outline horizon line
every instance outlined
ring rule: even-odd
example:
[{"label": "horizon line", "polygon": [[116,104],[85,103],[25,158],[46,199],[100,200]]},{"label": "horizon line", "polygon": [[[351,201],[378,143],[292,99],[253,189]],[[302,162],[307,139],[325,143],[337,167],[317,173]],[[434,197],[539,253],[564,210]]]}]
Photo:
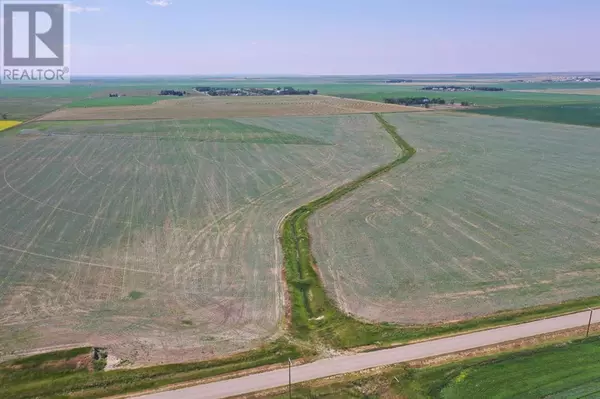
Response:
[{"label": "horizon line", "polygon": [[248,74],[242,73],[210,74],[113,74],[75,74],[71,75],[72,78],[93,77],[338,77],[353,76],[357,77],[366,76],[381,77],[390,76],[449,76],[472,75],[532,75],[555,74],[600,74],[600,70],[596,71],[539,71],[533,72],[529,71],[515,72],[458,72],[436,73],[405,73],[347,74],[310,74],[270,73],[262,74],[252,73]]}]

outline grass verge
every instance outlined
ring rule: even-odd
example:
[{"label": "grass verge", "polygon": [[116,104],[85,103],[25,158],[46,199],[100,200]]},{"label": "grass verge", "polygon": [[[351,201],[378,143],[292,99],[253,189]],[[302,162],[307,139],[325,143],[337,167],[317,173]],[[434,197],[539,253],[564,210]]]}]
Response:
[{"label": "grass verge", "polygon": [[[471,359],[441,366],[413,368],[408,365],[401,365],[388,368],[378,372],[353,374],[292,386],[292,398],[402,398],[411,399],[434,398],[456,399],[469,398],[519,398],[568,397],[576,398],[595,397],[600,393],[600,368],[596,367],[600,359],[600,336],[590,338],[544,345],[530,349]],[[287,391],[285,394],[261,394],[250,397],[272,398],[289,398]]]},{"label": "grass verge", "polygon": [[286,341],[281,339],[255,350],[225,358],[193,363],[164,365],[137,369],[106,371],[101,371],[105,363],[105,359],[93,360],[92,348],[83,348],[67,351],[55,352],[7,362],[0,364],[0,398],[7,398],[86,398],[96,398],[158,388],[187,381],[192,381],[254,368],[286,362],[289,358],[296,359],[315,355]]}]

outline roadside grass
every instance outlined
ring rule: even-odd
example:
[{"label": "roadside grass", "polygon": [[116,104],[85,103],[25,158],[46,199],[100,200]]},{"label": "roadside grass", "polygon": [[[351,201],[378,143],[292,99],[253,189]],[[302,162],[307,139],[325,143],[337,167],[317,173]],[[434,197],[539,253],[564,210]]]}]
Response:
[{"label": "roadside grass", "polygon": [[[600,391],[600,368],[596,367],[600,359],[600,336],[584,339],[542,346],[536,348],[477,358],[439,366],[420,368],[412,368],[407,365],[400,365],[367,375],[354,374],[337,378],[332,382],[325,380],[319,380],[292,386],[292,398],[384,398],[397,397],[411,399],[434,398],[456,399],[463,398],[515,398],[568,397],[596,397]],[[262,398],[283,398],[290,397],[286,394],[261,395]]]},{"label": "roadside grass", "polygon": [[595,297],[570,301],[555,305],[541,306],[514,311],[507,311],[454,323],[418,326],[402,326],[389,323],[374,324],[363,322],[342,313],[335,308],[328,310],[324,319],[311,321],[308,329],[316,340],[324,342],[338,348],[345,349],[360,346],[375,345],[381,348],[432,338],[503,326],[510,324],[517,324],[583,310],[589,307],[600,307],[600,297]]},{"label": "roadside grass", "polygon": [[280,339],[254,350],[225,358],[201,362],[165,365],[136,369],[108,371],[101,371],[106,364],[104,359],[92,364],[92,370],[75,366],[71,360],[83,354],[89,354],[92,348],[83,348],[40,355],[18,360],[9,361],[0,364],[0,397],[5,398],[73,397],[78,398],[96,398],[158,388],[168,385],[191,381],[268,365],[283,363],[290,359],[307,358],[315,354],[304,348],[300,348],[283,339]]},{"label": "roadside grass", "polygon": [[474,108],[462,111],[460,111],[485,115],[541,121],[577,125],[596,127],[600,127],[600,104],[565,104],[561,105],[510,106],[495,108]]}]

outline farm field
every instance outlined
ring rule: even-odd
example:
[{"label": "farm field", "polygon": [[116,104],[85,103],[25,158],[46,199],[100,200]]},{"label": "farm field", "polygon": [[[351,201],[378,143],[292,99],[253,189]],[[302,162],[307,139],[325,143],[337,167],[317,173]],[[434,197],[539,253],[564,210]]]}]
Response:
[{"label": "farm field", "polygon": [[[449,399],[471,397],[534,398],[546,397],[565,398],[579,398],[594,397],[598,395],[600,374],[596,366],[600,358],[600,351],[598,345],[600,340],[596,338],[585,340],[500,356],[486,361],[463,364],[456,367],[449,366],[445,369],[455,372],[462,366],[460,373],[451,381],[447,381],[441,392],[441,396]],[[512,383],[520,380],[519,384]]]},{"label": "farm field", "polygon": [[168,121],[38,122],[22,127],[19,134],[0,138],[0,306],[0,356],[43,348],[50,349],[67,345],[108,347],[111,354],[140,364],[201,359],[255,346],[274,334],[282,317],[281,258],[277,229],[285,213],[343,183],[394,159],[398,148],[372,115]]},{"label": "farm field", "polygon": [[161,100],[165,100],[165,97],[156,95],[152,96],[143,96],[135,97],[131,96],[117,97],[100,97],[88,98],[80,100],[76,100],[66,106],[70,108],[76,108],[116,106],[126,106],[145,105],[149,105]]},{"label": "farm field", "polygon": [[[600,105],[600,98],[592,94],[587,95],[513,91],[509,90],[498,92],[481,92],[477,91],[465,92],[432,92],[419,90],[423,85],[416,86],[372,85],[362,91],[354,91],[346,93],[335,93],[346,98],[353,98],[370,101],[379,101],[383,102],[385,98],[404,97],[437,97],[445,99],[448,102],[455,99],[456,104],[465,101],[480,106],[490,107],[513,106],[542,105],[583,104]],[[496,86],[505,87],[505,85],[498,85]],[[489,84],[491,87],[496,85]]]},{"label": "farm field", "polygon": [[80,137],[103,137],[128,139],[135,138],[165,141],[225,142],[279,144],[303,144],[326,145],[331,143],[305,135],[300,135],[288,133],[265,127],[258,128],[254,125],[231,119],[202,119],[198,120],[185,120],[177,121],[167,120],[135,121],[119,120],[106,123],[83,121],[70,121],[58,122],[54,121],[38,122],[28,125],[20,130],[20,134],[45,134],[76,135]]},{"label": "farm field", "polygon": [[69,103],[72,99],[64,98],[42,98],[13,97],[9,98],[0,98],[0,114],[6,114],[8,120],[13,120],[26,121],[34,118],[46,113],[51,112]]},{"label": "farm field", "polygon": [[[176,77],[160,79],[154,78],[132,78],[76,79],[68,87],[55,87],[25,86],[3,87],[0,97],[0,112],[9,114],[9,119],[20,120],[27,120],[54,110],[62,106],[73,107],[149,106],[158,100],[165,100],[157,95],[161,89],[173,89],[186,90],[193,94],[192,88],[198,86],[239,87],[265,87],[292,86],[298,89],[318,89],[320,94],[380,102],[389,97],[423,96],[424,92],[419,89],[428,84],[473,84],[505,87],[508,91],[495,93],[478,92],[456,93],[440,92],[434,94],[447,100],[466,101],[488,107],[508,106],[578,104],[600,104],[596,92],[600,86],[598,82],[583,83],[563,82],[546,83],[542,82],[511,82],[506,80],[515,78],[538,79],[531,76],[486,75],[422,76],[403,76],[414,81],[404,84],[387,84],[382,82],[395,76],[333,77],[278,77],[254,79],[232,78],[192,78]],[[119,93],[127,97],[109,98],[109,93]],[[240,116],[228,112],[224,117]],[[326,113],[331,111],[330,107],[321,104],[320,108],[330,108]],[[300,112],[314,113],[314,109]],[[371,110],[385,112],[379,108]],[[287,114],[295,112],[287,110]]]},{"label": "farm field", "polygon": [[197,96],[180,99],[163,100],[151,105],[84,108],[65,108],[44,116],[42,120],[101,120],[109,119],[113,120],[126,119],[179,119],[220,118],[266,116],[303,116],[377,112],[391,112],[414,111],[419,109],[396,105],[337,98],[324,96],[285,96],[285,98],[259,97],[222,97]]},{"label": "farm field", "polygon": [[371,182],[316,213],[309,221],[313,253],[329,293],[345,311],[369,320],[421,324],[465,319],[507,309],[514,309],[597,295],[600,278],[600,185],[596,183],[600,168],[600,136],[597,129],[499,118],[427,113],[386,115],[386,120],[398,127],[398,132],[418,153],[406,164]]},{"label": "farm field", "polygon": [[596,87],[590,88],[583,87],[579,88],[574,88],[552,89],[541,89],[535,90],[536,89],[523,90],[519,91],[526,92],[532,92],[554,94],[569,94],[592,95],[600,95],[600,88]]},{"label": "farm field", "polygon": [[20,124],[22,122],[18,121],[4,120],[0,120],[0,131],[2,131],[11,128]]},{"label": "farm field", "polygon": [[587,126],[600,127],[600,104],[566,104],[568,105],[524,106],[514,106],[494,108],[473,108],[466,111],[478,114],[514,118],[534,120],[549,122],[569,124]]}]

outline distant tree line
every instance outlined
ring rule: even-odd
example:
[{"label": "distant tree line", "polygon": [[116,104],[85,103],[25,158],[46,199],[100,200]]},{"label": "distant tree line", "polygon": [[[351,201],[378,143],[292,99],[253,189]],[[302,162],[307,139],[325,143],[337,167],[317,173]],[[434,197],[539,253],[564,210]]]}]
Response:
[{"label": "distant tree line", "polygon": [[173,90],[161,90],[161,91],[159,94],[159,95],[164,96],[183,96],[189,94],[185,91]]},{"label": "distant tree line", "polygon": [[279,95],[316,95],[318,94],[318,90],[314,89],[315,90],[297,90],[292,87],[285,87],[282,89],[276,89],[276,94]]},{"label": "distant tree line", "polygon": [[262,88],[226,88],[218,87],[200,86],[195,88],[196,91],[207,94],[211,96],[261,96],[284,95],[318,95],[318,90],[298,90],[291,87],[283,87],[285,88],[277,87],[276,89]]},{"label": "distant tree line", "polygon": [[492,92],[504,91],[504,89],[499,87],[474,86],[473,86],[426,86],[420,90],[433,91],[494,91]]},{"label": "distant tree line", "polygon": [[441,98],[434,98],[430,99],[426,97],[405,97],[403,98],[385,98],[384,101],[385,103],[403,105],[408,105],[412,106],[417,105],[422,105],[437,104],[441,105],[446,104],[445,100]]}]

